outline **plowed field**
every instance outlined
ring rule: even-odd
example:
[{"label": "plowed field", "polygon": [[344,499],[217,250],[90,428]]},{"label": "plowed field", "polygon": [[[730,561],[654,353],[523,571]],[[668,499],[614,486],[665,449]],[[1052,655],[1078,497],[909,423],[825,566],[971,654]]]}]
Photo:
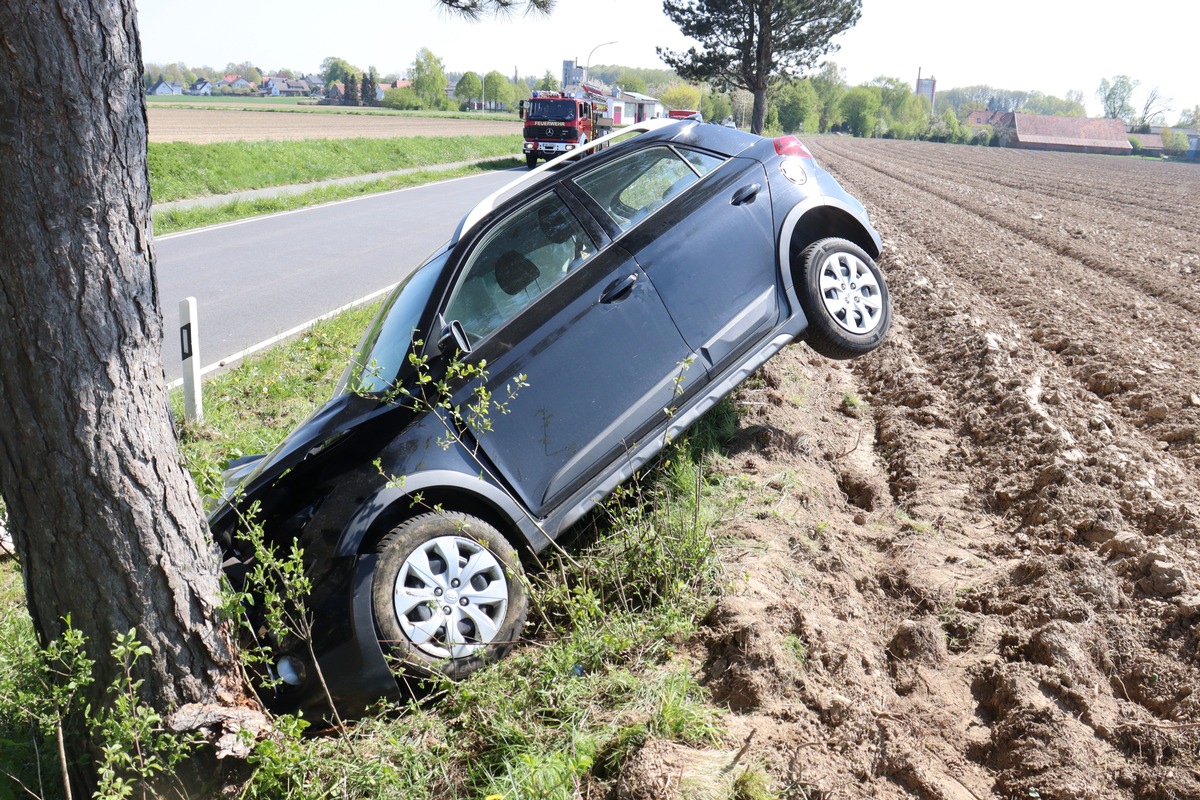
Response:
[{"label": "plowed field", "polygon": [[[888,343],[867,358],[838,365],[795,346],[774,359],[738,393],[745,432],[724,469],[744,476],[745,502],[733,522],[735,588],[713,611],[693,652],[715,698],[732,709],[725,722],[795,798],[1200,798],[1200,254],[1200,167],[1142,160],[828,137],[807,141],[819,161],[867,205],[886,245],[880,262],[891,288],[896,317]],[[669,773],[695,756],[665,743],[644,749],[627,776],[628,797],[653,797]]]}]

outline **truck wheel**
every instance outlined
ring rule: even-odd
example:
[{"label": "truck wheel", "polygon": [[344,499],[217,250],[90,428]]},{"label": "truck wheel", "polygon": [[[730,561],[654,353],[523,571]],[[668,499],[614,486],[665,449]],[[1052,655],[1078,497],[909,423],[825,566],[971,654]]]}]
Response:
[{"label": "truck wheel", "polygon": [[537,164],[538,159],[535,154],[527,154],[526,157],[527,168],[531,170],[535,168]]},{"label": "truck wheel", "polygon": [[415,673],[425,677],[439,673],[459,680],[508,653],[522,633],[527,607],[522,567],[513,548],[493,526],[473,516],[455,512],[435,512],[417,516],[399,525],[379,542],[379,559],[374,573],[373,600],[376,625],[384,648]]},{"label": "truck wheel", "polygon": [[886,282],[882,273],[871,257],[859,247],[843,239],[828,237],[811,245],[800,254],[800,272],[796,276],[796,291],[809,325],[804,337],[810,347],[827,358],[842,360],[869,353],[881,344],[890,325],[891,309]]}]

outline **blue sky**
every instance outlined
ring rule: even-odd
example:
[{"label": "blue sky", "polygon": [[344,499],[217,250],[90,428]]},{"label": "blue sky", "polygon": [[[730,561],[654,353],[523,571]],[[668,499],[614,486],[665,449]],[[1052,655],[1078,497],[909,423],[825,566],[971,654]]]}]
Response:
[{"label": "blue sky", "polygon": [[[420,47],[428,47],[453,71],[497,69],[507,74],[540,75],[549,70],[557,75],[565,58],[600,63],[661,67],[655,46],[686,50],[688,42],[665,16],[657,0],[560,0],[551,18],[532,18],[520,14],[470,23],[443,12],[433,0],[361,0],[343,5],[311,0],[265,1],[206,0],[199,5],[170,0],[137,0],[144,60],[222,67],[227,63],[249,61],[264,69],[289,68],[314,72],[326,56],[338,56],[360,67],[375,65],[381,73],[404,72]],[[1200,66],[1196,60],[1200,6],[1190,0],[1158,0],[1136,15],[1127,8],[1066,0],[1011,0],[1001,5],[964,0],[865,0],[859,25],[836,39],[841,49],[831,57],[855,84],[883,74],[914,82],[918,71],[937,78],[939,89],[978,84],[1016,90],[1038,90],[1062,97],[1073,88],[1083,92],[1091,114],[1100,111],[1095,95],[1100,79],[1126,73],[1141,83],[1133,98],[1139,107],[1146,91],[1157,86],[1161,95],[1172,98],[1170,122],[1177,120],[1180,110],[1200,104]]]}]

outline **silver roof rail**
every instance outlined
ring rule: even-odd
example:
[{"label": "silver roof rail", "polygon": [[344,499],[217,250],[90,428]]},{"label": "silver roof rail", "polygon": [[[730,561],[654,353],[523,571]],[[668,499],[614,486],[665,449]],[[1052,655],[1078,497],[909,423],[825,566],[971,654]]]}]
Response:
[{"label": "silver roof rail", "polygon": [[595,149],[604,144],[619,137],[625,136],[632,132],[647,133],[682,121],[664,118],[650,120],[624,127],[598,139],[592,141],[580,148],[565,153],[539,166],[507,184],[482,200],[463,217],[451,238],[451,243],[455,243],[498,205],[498,201],[504,196],[524,184],[539,178],[546,171],[581,153]]}]

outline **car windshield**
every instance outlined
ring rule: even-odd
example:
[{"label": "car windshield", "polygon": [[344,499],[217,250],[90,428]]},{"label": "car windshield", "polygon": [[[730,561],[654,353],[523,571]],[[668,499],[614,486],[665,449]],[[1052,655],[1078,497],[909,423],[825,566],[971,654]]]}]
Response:
[{"label": "car windshield", "polygon": [[434,285],[444,263],[445,258],[436,258],[420,268],[399,284],[386,301],[364,336],[339,384],[337,393],[382,394],[391,390],[408,354],[414,333],[420,322],[420,317],[427,304]]},{"label": "car windshield", "polygon": [[567,121],[575,119],[576,105],[575,100],[557,99],[534,99],[529,102],[529,108],[526,119],[533,121]]}]

